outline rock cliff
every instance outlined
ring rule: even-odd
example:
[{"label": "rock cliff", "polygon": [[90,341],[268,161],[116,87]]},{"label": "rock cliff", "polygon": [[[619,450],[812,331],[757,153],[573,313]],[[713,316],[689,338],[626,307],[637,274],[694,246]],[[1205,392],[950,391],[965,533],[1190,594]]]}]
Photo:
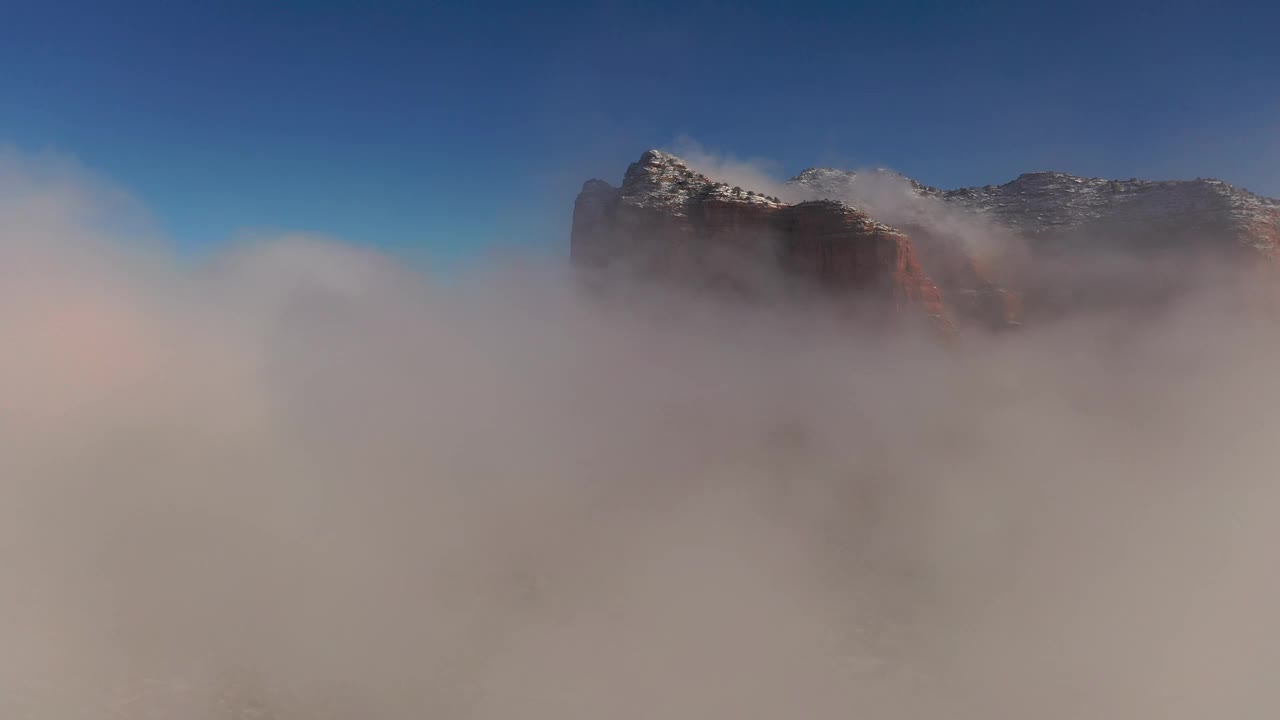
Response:
[{"label": "rock cliff", "polygon": [[943,327],[974,325],[996,330],[1083,310],[1160,303],[1196,280],[1191,276],[1212,265],[1277,267],[1280,256],[1280,203],[1217,180],[1159,181],[1083,178],[1056,172],[1028,173],[1004,184],[941,191],[886,169],[855,172],[824,168],[810,168],[767,194],[707,178],[673,155],[651,149],[629,167],[619,188],[598,180],[587,181],[576,202],[572,233],[572,257],[577,265],[604,270],[623,270],[751,294],[812,290],[872,314],[891,307],[890,318],[924,317]]},{"label": "rock cliff", "polygon": [[889,308],[887,317],[906,320],[921,318],[941,327],[950,326],[938,289],[921,268],[909,236],[877,221],[858,209],[839,201],[817,200],[790,204],[778,198],[716,181],[697,172],[673,155],[650,149],[628,168],[620,188],[598,180],[587,181],[575,203],[570,254],[577,265],[602,270],[623,270],[666,279],[689,280],[701,286],[723,288],[754,295],[765,293],[803,293],[813,291],[862,310]]}]

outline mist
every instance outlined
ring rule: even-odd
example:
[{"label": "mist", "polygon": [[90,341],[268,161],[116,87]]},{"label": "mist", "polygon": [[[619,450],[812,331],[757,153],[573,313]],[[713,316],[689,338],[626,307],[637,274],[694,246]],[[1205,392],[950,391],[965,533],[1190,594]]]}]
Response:
[{"label": "mist", "polygon": [[67,168],[7,161],[0,172],[0,344],[0,714],[7,718],[334,718],[548,719],[933,718],[1273,718],[1280,712],[1276,509],[1277,334],[1269,304],[1222,274],[1137,315],[1113,308],[950,345],[926,335],[858,333],[820,306],[755,307],[640,285],[602,297],[584,288],[562,258],[503,258],[443,279],[370,249],[301,234],[245,241],[196,264],[176,259],[126,197]]}]

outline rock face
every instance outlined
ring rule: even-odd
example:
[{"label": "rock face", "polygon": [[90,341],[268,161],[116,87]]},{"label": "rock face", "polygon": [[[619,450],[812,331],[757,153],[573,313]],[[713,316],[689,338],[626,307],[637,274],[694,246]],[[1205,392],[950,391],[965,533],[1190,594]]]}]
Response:
[{"label": "rock face", "polygon": [[1043,241],[1127,241],[1140,248],[1155,245],[1202,245],[1274,258],[1280,241],[1280,201],[1265,198],[1217,180],[1205,179],[1182,181],[1109,180],[1077,177],[1057,172],[1026,173],[1006,185],[959,189],[940,193],[943,200],[992,217],[1031,238]]},{"label": "rock face", "polygon": [[975,218],[968,211],[957,211],[940,202],[937,191],[890,170],[880,169],[858,172],[812,167],[786,183],[787,193],[794,199],[823,198],[838,200],[860,208],[906,232],[914,241],[924,270],[935,282],[945,303],[958,320],[992,329],[1003,329],[1018,325],[1021,314],[1021,297],[1005,288],[1007,284],[998,274],[993,249],[1007,250],[1008,243],[995,241],[996,228]]},{"label": "rock face", "polygon": [[892,319],[924,319],[945,329],[950,324],[937,288],[920,267],[912,242],[905,234],[871,219],[867,214],[843,202],[819,200],[791,204],[771,196],[717,182],[690,169],[680,158],[652,149],[628,168],[620,189],[598,180],[587,181],[575,205],[570,254],[577,265],[604,270],[622,270],[751,294],[817,291],[824,297],[850,301],[847,305]]},{"label": "rock face", "polygon": [[1058,172],[1029,172],[1006,184],[941,191],[884,169],[861,173],[814,167],[791,179],[787,184],[809,192],[810,196],[838,199],[859,204],[880,205],[887,194],[918,200],[937,200],[991,221],[1026,238],[1041,247],[1064,243],[1104,243],[1148,250],[1153,246],[1179,247],[1206,244],[1217,249],[1274,259],[1280,246],[1280,200],[1263,197],[1212,178],[1183,181],[1112,180],[1078,177]]},{"label": "rock face", "polygon": [[1275,271],[1280,253],[1280,201],[1265,198],[1216,180],[1158,181],[1085,179],[1058,172],[1027,173],[1004,185],[939,191],[884,169],[859,173],[829,169],[808,169],[787,183],[801,197],[833,197],[866,209],[878,218],[900,227],[916,239],[925,270],[936,280],[945,302],[963,314],[997,326],[1000,321],[1039,320],[1085,311],[1160,304],[1204,280],[1205,269],[1254,270]]},{"label": "rock face", "polygon": [[809,168],[768,195],[708,179],[675,156],[651,149],[629,167],[619,189],[595,179],[586,183],[576,202],[572,235],[572,257],[578,265],[601,269],[623,268],[753,294],[805,287],[874,313],[891,306],[890,317],[925,317],[944,327],[974,325],[996,330],[1078,311],[1164,301],[1188,285],[1188,276],[1205,267],[1203,259],[1235,266],[1280,268],[1280,203],[1216,180],[1171,181],[1107,180],[1051,172],[1027,173],[1004,185],[940,190],[885,169],[857,172],[823,168]]}]

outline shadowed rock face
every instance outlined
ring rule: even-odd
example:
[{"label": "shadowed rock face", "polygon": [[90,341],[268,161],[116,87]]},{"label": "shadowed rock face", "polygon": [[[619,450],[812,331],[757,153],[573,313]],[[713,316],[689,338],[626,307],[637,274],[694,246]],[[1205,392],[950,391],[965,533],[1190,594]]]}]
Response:
[{"label": "shadowed rock face", "polygon": [[1057,172],[1027,173],[1006,184],[941,191],[884,169],[860,172],[816,168],[805,171],[786,183],[800,198],[828,197],[848,202],[908,232],[915,241],[924,268],[939,287],[944,300],[957,316],[984,316],[1035,321],[1086,311],[1161,304],[1192,286],[1209,281],[1205,273],[1211,269],[1248,270],[1266,284],[1280,264],[1280,203],[1217,180],[1159,181],[1083,178]]},{"label": "shadowed rock face", "polygon": [[1186,181],[1111,180],[1078,177],[1056,172],[1027,173],[1004,185],[957,189],[939,194],[944,200],[993,217],[1041,243],[1102,241],[1107,243],[1126,242],[1141,247],[1168,245],[1209,244],[1230,252],[1242,251],[1274,258],[1280,239],[1280,203],[1211,178]]},{"label": "shadowed rock face", "polygon": [[1147,306],[1158,307],[1195,286],[1219,281],[1213,270],[1247,270],[1264,284],[1273,283],[1280,237],[1280,203],[1216,180],[1158,181],[1082,178],[1055,172],[1028,173],[1004,185],[945,191],[940,196],[944,202],[997,222],[1023,238],[1029,253],[1014,276],[1026,299],[1026,312],[1029,322],[1083,312]]},{"label": "shadowed rock face", "polygon": [[[941,190],[886,170],[856,172],[813,167],[787,182],[806,196],[836,199],[876,211],[888,203],[899,209],[920,200],[934,200],[985,219],[1032,241],[1038,247],[1097,242],[1148,249],[1161,246],[1185,247],[1189,244],[1213,244],[1219,252],[1241,251],[1274,260],[1280,247],[1280,202],[1210,178],[1185,181],[1112,180],[1079,177],[1059,172],[1029,172],[1006,184]],[[897,223],[897,218],[881,218]]]},{"label": "shadowed rock face", "polygon": [[604,270],[618,270],[759,296],[780,293],[813,293],[843,302],[861,311],[868,310],[893,319],[923,318],[944,328],[951,325],[936,287],[920,267],[912,242],[906,235],[841,202],[822,200],[790,204],[748,189],[730,187],[695,172],[677,157],[651,149],[628,168],[620,189],[595,179],[586,183],[575,205],[571,249],[574,264]]}]

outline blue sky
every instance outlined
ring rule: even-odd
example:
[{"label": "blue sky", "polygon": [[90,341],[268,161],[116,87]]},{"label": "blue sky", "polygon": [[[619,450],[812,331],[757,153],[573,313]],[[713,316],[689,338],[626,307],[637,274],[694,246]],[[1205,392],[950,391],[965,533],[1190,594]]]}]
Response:
[{"label": "blue sky", "polygon": [[440,261],[476,256],[503,244],[559,251],[566,241],[573,198],[582,181],[594,175],[614,182],[643,149],[691,137],[716,153],[767,160],[784,177],[811,165],[890,166],[927,183],[946,187],[1004,182],[1025,171],[1050,169],[1110,177],[1217,177],[1262,193],[1280,196],[1280,3],[1182,2],[1101,3],[821,2],[631,2],[455,3],[409,2],[20,2],[0,1],[0,143],[27,153],[65,153],[136,194],[181,248],[203,252],[245,230],[306,230]]}]

